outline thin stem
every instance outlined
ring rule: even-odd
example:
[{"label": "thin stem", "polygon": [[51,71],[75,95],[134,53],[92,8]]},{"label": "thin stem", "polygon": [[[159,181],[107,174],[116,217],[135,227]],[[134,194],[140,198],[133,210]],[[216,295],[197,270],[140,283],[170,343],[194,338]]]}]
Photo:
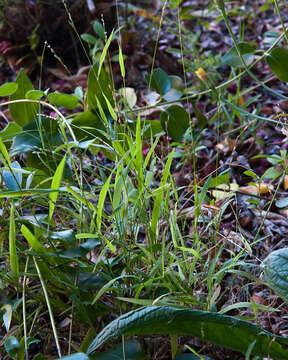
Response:
[{"label": "thin stem", "polygon": [[45,283],[41,273],[37,262],[35,257],[33,257],[33,258],[38,275],[40,280],[47,306],[51,323],[52,328],[55,340],[57,350],[59,358],[61,358],[61,351],[55,323],[53,314],[49,298]]}]

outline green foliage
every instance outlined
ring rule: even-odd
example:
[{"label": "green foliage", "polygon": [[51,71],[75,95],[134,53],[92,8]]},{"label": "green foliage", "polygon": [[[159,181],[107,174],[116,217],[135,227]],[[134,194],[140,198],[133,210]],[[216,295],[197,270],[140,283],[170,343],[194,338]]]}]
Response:
[{"label": "green foliage", "polygon": [[288,343],[287,339],[264,331],[256,325],[228,316],[196,310],[182,309],[178,309],[170,307],[161,307],[153,306],[151,307],[144,307],[130,312],[120,317],[111,323],[99,333],[90,345],[88,349],[88,354],[92,353],[101,345],[109,340],[124,334],[163,334],[192,335],[204,340],[208,341],[245,353],[251,343],[256,340],[252,353],[263,357],[270,356],[276,359],[286,359],[286,347]]},{"label": "green foliage", "polygon": [[266,56],[266,61],[268,65],[272,71],[281,81],[286,82],[288,81],[288,71],[287,66],[288,56],[288,52],[286,49],[282,48],[275,48]]}]

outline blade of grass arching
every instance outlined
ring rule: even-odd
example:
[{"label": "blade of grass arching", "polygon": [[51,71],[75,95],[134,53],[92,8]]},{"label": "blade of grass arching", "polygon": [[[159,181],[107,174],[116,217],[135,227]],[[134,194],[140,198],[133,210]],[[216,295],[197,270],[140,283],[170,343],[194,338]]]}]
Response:
[{"label": "blade of grass arching", "polygon": [[97,211],[97,217],[96,222],[98,231],[100,231],[101,230],[102,218],[103,209],[104,203],[107,193],[109,189],[110,182],[112,177],[112,174],[111,174],[106,181],[101,190],[99,196],[98,206]]},{"label": "blade of grass arching", "polygon": [[[45,255],[47,254],[47,250],[38,240],[32,233],[25,225],[22,225],[21,227],[21,231],[23,235],[33,250],[41,255]],[[54,264],[56,263],[54,258],[50,257],[49,260],[50,262]]]},{"label": "blade of grass arching", "polygon": [[121,275],[111,280],[102,287],[95,296],[91,303],[91,305],[94,305],[101,296],[112,287],[113,284],[117,281],[124,278],[134,278],[137,276],[131,275]]},{"label": "blade of grass arching", "polygon": [[114,30],[113,29],[104,47],[100,57],[99,63],[98,74],[98,78],[101,72],[101,69],[104,62],[105,58],[107,54],[108,49],[112,40],[114,34]]},{"label": "blade of grass arching", "polygon": [[[150,233],[151,231],[151,238],[152,244],[155,243],[156,239],[157,226],[159,219],[163,197],[163,191],[156,196],[152,213],[151,226]],[[172,151],[169,156],[166,163],[163,174],[162,179],[159,185],[159,187],[163,186],[167,181],[168,177],[170,174],[170,169],[174,153],[174,151]]]},{"label": "blade of grass arching", "polygon": [[35,267],[37,271],[39,279],[40,280],[47,306],[49,314],[51,324],[55,341],[58,354],[58,355],[61,359],[61,350],[60,348],[58,336],[54,319],[53,312],[51,307],[49,298],[45,283],[41,273],[37,262],[35,258],[36,257],[33,257],[35,265]]},{"label": "blade of grass arching", "polygon": [[19,263],[16,245],[16,237],[15,220],[14,216],[15,212],[15,209],[13,204],[11,204],[10,212],[9,241],[9,253],[11,270],[13,275],[18,285],[19,279]]},{"label": "blade of grass arching", "polygon": [[52,190],[55,190],[55,192],[49,194],[49,221],[51,221],[55,207],[59,191],[60,185],[62,180],[64,169],[66,158],[66,154],[58,166],[52,180],[51,187]]}]

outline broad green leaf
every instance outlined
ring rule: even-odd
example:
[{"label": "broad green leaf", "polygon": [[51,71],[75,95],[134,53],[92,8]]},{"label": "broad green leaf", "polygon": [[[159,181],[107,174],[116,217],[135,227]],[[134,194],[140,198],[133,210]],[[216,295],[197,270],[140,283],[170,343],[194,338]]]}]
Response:
[{"label": "broad green leaf", "polygon": [[127,103],[130,108],[133,108],[135,105],[137,101],[137,97],[134,89],[130,87],[126,87],[124,88],[120,88],[118,91],[120,95],[124,98],[126,103]]},{"label": "broad green leaf", "polygon": [[171,101],[180,99],[182,96],[184,91],[184,87],[182,79],[178,76],[172,75],[168,77],[170,78],[171,86],[170,90],[162,97],[167,101]]},{"label": "broad green leaf", "polygon": [[59,360],[89,360],[89,358],[86,354],[82,353],[78,352],[80,353],[77,353],[69,355],[59,358]]},{"label": "broad green leaf", "polygon": [[[27,124],[37,117],[37,114],[39,110],[38,104],[32,103],[23,102],[19,103],[13,103],[9,104],[9,107],[11,115],[14,120],[18,125],[23,126]],[[16,92],[13,93],[10,97],[11,101],[15,100],[24,99],[26,94],[29,90],[34,90],[33,86],[30,80],[24,71],[22,69],[16,79],[16,83],[18,84],[18,88]]]},{"label": "broad green leaf", "polygon": [[16,242],[16,236],[15,217],[14,219],[15,213],[15,209],[13,203],[11,204],[10,213],[9,236],[9,254],[11,270],[15,280],[19,281],[19,264],[17,251]]},{"label": "broad green leaf", "polygon": [[16,92],[18,88],[18,84],[13,82],[3,84],[0,88],[0,96],[9,96]]},{"label": "broad green leaf", "polygon": [[94,32],[98,35],[101,40],[105,41],[105,31],[103,25],[98,21],[94,21],[93,24],[93,28]]},{"label": "broad green leaf", "polygon": [[[22,181],[22,175],[21,168],[20,164],[16,161],[14,161],[11,165],[10,169],[8,170],[3,170],[2,174],[4,182],[7,187],[7,189],[13,191],[17,191],[21,189]],[[16,171],[19,170],[21,171]]]},{"label": "broad green leaf", "polygon": [[49,220],[53,219],[52,218],[56,203],[60,186],[62,180],[64,169],[66,158],[66,154],[63,159],[61,161],[57,168],[54,176],[53,177],[51,185],[51,190],[57,190],[54,192],[49,194]]},{"label": "broad green leaf", "polygon": [[286,197],[287,198],[282,198],[276,201],[275,205],[279,208],[283,208],[288,207],[288,198]]},{"label": "broad green leaf", "polygon": [[4,345],[5,349],[10,357],[10,358],[15,359],[17,355],[21,348],[21,346],[17,339],[13,336],[9,336],[5,341]]},{"label": "broad green leaf", "polygon": [[[222,58],[223,62],[228,64],[232,67],[243,67],[243,64],[240,57],[239,56],[235,46],[233,46]],[[249,44],[244,42],[239,42],[238,45],[241,54],[246,64],[246,65],[250,65],[253,61],[254,57],[254,51],[253,47]]]},{"label": "broad green leaf", "polygon": [[275,292],[288,304],[288,247],[271,252],[265,259],[262,264],[265,274],[266,279],[268,283]]},{"label": "broad green leaf", "polygon": [[200,338],[203,341],[208,341],[221,346],[245,353],[251,343],[255,340],[257,340],[251,354],[271,358],[275,360],[287,359],[287,353],[288,339],[283,337],[272,334],[262,329],[256,325],[234,317],[206,311],[187,309],[179,309],[167,306],[160,307],[154,306],[150,306],[137,309],[123,315],[114,320],[99,333],[89,346],[87,354],[91,354],[100,346],[110,340],[122,335],[143,335],[161,334],[193,336]]},{"label": "broad green leaf", "polygon": [[277,177],[281,176],[282,172],[283,171],[279,171],[276,167],[271,167],[266,170],[262,176],[262,178],[275,180]]},{"label": "broad green leaf", "polygon": [[208,120],[204,114],[200,111],[196,103],[196,101],[192,101],[193,111],[194,109],[194,114],[197,119],[197,125],[200,129],[204,129],[207,125],[208,124]]},{"label": "broad green leaf", "polygon": [[159,94],[162,96],[164,95],[170,90],[171,86],[171,81],[169,77],[166,72],[162,69],[160,68],[156,68],[158,69],[154,69],[151,75],[146,75],[146,80],[149,86]]},{"label": "broad green leaf", "polygon": [[40,119],[36,119],[30,122],[24,126],[21,134],[15,137],[12,146],[13,151],[13,155],[34,150],[40,148],[51,149],[56,146],[62,145],[62,136],[60,132],[58,124],[56,120],[42,115]]},{"label": "broad green leaf", "polygon": [[177,7],[181,4],[182,0],[169,0],[170,3],[172,8],[173,9]]},{"label": "broad green leaf", "polygon": [[119,344],[112,348],[103,352],[96,353],[93,357],[96,360],[142,360],[146,359],[145,355],[144,354],[141,350],[141,346],[140,346],[139,342],[138,342],[134,340],[129,340],[124,342],[124,344]]},{"label": "broad green leaf", "polygon": [[8,140],[18,135],[22,132],[22,127],[20,127],[17,123],[13,122],[9,122],[9,123],[4,129],[0,131],[0,137],[4,140]]},{"label": "broad green leaf", "polygon": [[103,122],[99,116],[96,111],[87,110],[74,118],[71,124],[72,128],[77,140],[81,142],[99,137],[107,142],[108,140],[105,134],[105,127]]},{"label": "broad green leaf", "polygon": [[229,184],[229,179],[230,169],[228,169],[224,171],[217,176],[209,179],[209,188],[214,188],[221,184]]},{"label": "broad green leaf", "polygon": [[78,98],[74,95],[63,94],[55,92],[53,93],[48,94],[47,99],[50,103],[54,105],[59,106],[72,110],[76,108],[78,106],[79,102]]},{"label": "broad green leaf", "polygon": [[190,354],[186,353],[188,354],[182,354],[175,357],[174,360],[203,360],[201,359],[206,360],[214,360],[209,357],[202,355],[201,356],[201,357],[198,356],[194,354]]},{"label": "broad green leaf", "polygon": [[35,100],[39,100],[45,95],[44,91],[40,90],[30,90],[26,93],[25,97],[26,99]]},{"label": "broad green leaf", "polygon": [[5,313],[3,315],[3,322],[7,332],[9,331],[12,319],[13,311],[12,305],[5,303],[1,308],[1,310],[5,310]]},{"label": "broad green leaf", "polygon": [[163,111],[160,118],[162,127],[167,132],[170,137],[176,140],[181,140],[182,138],[189,126],[189,119],[190,121],[189,115],[183,107],[177,105],[173,105]]},{"label": "broad green leaf", "polygon": [[89,72],[88,78],[87,95],[87,105],[90,110],[98,108],[98,101],[104,110],[107,110],[107,105],[104,97],[103,96],[103,92],[109,101],[112,106],[114,106],[112,91],[113,87],[112,82],[110,77],[102,67],[100,74],[99,73],[99,66],[96,62],[92,67]]},{"label": "broad green leaf", "polygon": [[84,33],[80,35],[81,39],[88,43],[88,44],[95,45],[96,42],[97,44],[97,40],[93,35],[86,33]]},{"label": "broad green leaf", "polygon": [[272,71],[280,80],[284,82],[288,82],[288,69],[287,65],[288,61],[288,50],[287,50],[283,48],[275,48],[266,56],[266,61],[269,67]]}]

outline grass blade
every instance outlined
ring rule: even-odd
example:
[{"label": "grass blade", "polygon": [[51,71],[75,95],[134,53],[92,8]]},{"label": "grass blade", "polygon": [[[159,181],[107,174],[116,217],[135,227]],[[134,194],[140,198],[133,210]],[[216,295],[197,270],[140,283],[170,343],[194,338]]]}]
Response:
[{"label": "grass blade", "polygon": [[15,209],[13,204],[11,204],[10,212],[10,216],[9,237],[9,253],[11,270],[14,277],[18,284],[19,278],[19,262],[16,245],[16,238],[15,219],[14,217]]}]

